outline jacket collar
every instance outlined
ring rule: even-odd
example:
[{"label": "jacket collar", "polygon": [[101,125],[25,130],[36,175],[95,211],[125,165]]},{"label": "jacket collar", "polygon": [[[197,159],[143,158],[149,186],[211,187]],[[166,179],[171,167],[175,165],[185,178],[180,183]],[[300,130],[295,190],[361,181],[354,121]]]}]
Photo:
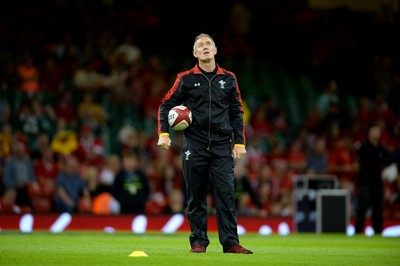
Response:
[{"label": "jacket collar", "polygon": [[[195,74],[202,74],[202,72],[197,63],[191,70],[192,73]],[[216,74],[222,74],[224,73],[224,69],[222,68],[217,64],[216,65],[216,69],[217,67]]]}]

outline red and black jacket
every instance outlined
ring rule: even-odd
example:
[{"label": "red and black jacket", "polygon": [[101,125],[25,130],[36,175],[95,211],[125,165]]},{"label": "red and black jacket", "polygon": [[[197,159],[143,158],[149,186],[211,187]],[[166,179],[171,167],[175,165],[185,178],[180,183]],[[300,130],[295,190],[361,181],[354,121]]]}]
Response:
[{"label": "red and black jacket", "polygon": [[169,132],[168,113],[171,108],[177,105],[186,105],[192,112],[193,121],[188,128],[184,130],[185,137],[191,142],[208,145],[208,147],[215,146],[232,142],[232,137],[235,144],[241,144],[245,145],[245,137],[243,119],[243,110],[240,92],[235,74],[220,67],[218,65],[214,75],[209,79],[196,64],[192,69],[179,73],[172,87],[167,93],[163,99],[158,111],[158,134]]}]

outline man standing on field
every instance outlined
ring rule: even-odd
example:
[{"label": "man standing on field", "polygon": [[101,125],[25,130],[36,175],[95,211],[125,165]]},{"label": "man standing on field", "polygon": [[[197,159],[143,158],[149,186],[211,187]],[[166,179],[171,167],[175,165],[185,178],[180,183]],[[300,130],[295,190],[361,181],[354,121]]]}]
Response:
[{"label": "man standing on field", "polygon": [[234,159],[240,159],[246,155],[244,127],[243,122],[243,110],[240,92],[235,74],[222,68],[216,64],[215,57],[217,49],[211,36],[207,34],[200,34],[195,39],[193,50],[193,56],[198,59],[198,63],[191,69],[178,74],[174,83],[163,99],[159,108],[158,119],[158,146],[162,149],[168,149],[171,145],[169,134],[168,113],[171,108],[177,105],[185,105],[192,111],[193,121],[188,128],[184,130],[184,142],[182,154],[183,170],[186,183],[187,197],[187,210],[188,218],[191,228],[191,234],[189,238],[192,253],[204,253],[209,243],[207,232],[207,204],[208,180],[211,179],[211,187],[215,202],[219,239],[225,253],[250,254],[254,253],[240,245],[237,230],[237,216],[234,193]]}]

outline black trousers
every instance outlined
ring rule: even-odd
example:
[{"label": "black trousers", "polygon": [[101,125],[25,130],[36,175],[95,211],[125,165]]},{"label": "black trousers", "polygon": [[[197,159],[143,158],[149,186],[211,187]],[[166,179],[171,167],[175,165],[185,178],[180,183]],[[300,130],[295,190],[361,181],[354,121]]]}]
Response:
[{"label": "black trousers", "polygon": [[209,148],[195,145],[186,141],[183,147],[182,158],[184,175],[186,183],[187,197],[187,214],[191,229],[191,234],[189,238],[190,245],[200,244],[206,247],[209,245],[209,239],[207,233],[208,218],[207,207],[207,196],[209,179],[211,182],[211,188],[215,204],[219,241],[225,250],[239,243],[237,231],[237,214],[235,206],[234,191],[234,163],[232,155],[232,150],[229,144]]},{"label": "black trousers", "polygon": [[356,211],[356,223],[355,227],[356,233],[362,233],[364,229],[365,223],[365,217],[367,212],[370,207],[372,208],[372,215],[371,219],[373,228],[376,234],[382,233],[383,219],[384,190],[382,186],[369,186],[361,185],[358,191]]}]

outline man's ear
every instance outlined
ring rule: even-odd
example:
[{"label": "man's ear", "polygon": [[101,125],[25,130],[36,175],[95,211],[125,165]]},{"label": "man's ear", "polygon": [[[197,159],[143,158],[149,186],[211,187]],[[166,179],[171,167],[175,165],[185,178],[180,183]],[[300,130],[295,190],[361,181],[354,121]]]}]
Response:
[{"label": "man's ear", "polygon": [[215,47],[215,56],[217,53],[217,47]]},{"label": "man's ear", "polygon": [[196,59],[198,57],[195,51],[193,51],[193,55]]}]

